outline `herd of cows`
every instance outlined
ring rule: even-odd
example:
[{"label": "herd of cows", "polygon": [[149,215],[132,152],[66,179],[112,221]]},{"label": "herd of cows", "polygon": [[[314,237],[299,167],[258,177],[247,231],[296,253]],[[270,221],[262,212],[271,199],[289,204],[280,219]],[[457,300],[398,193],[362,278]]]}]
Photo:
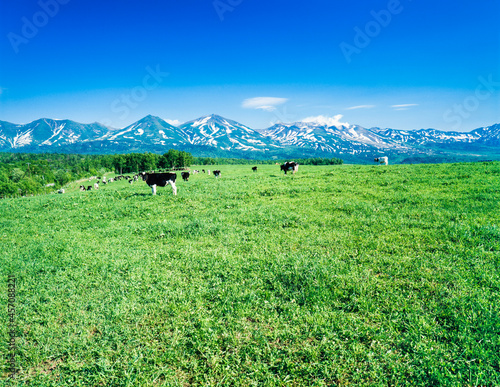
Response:
[{"label": "herd of cows", "polygon": [[[108,179],[104,176],[101,178],[94,176],[89,178],[89,182],[95,179],[99,180],[92,185],[80,185],[80,191],[85,191],[98,190],[100,185],[106,185],[115,181],[126,180],[131,184],[141,178],[152,190],[152,194],[156,196],[156,186],[164,187],[168,185],[172,186],[173,194],[177,196],[177,189],[176,184],[177,174],[174,172],[142,172],[133,176],[121,175]],[[294,162],[287,162],[280,166],[285,175],[290,170],[294,175],[298,170],[298,163]],[[198,170],[194,170],[190,172],[186,171],[181,172],[181,176],[184,181],[188,181],[191,174],[197,174],[201,172]],[[202,169],[202,173],[212,174],[217,178],[221,176],[221,170],[215,170],[211,171]],[[257,172],[257,166],[251,168],[253,172]],[[65,193],[64,189],[60,189],[58,193]]]},{"label": "herd of cows", "polygon": [[[177,173],[150,173],[142,172],[142,178],[148,185],[152,190],[153,195],[156,195],[156,186],[164,187],[171,184],[173,190],[173,194],[177,196],[177,188],[175,182],[177,177]],[[281,165],[281,169],[286,175],[289,170],[294,174],[298,171],[298,163],[294,162],[286,162]],[[181,175],[184,181],[188,181],[191,172],[182,172]],[[221,170],[214,170],[213,173],[216,178],[221,175]],[[251,168],[253,172],[257,172],[257,166]],[[200,172],[194,169],[193,174],[199,173]],[[210,174],[210,170],[208,170],[208,174]],[[203,169],[202,172],[206,172]]]},{"label": "herd of cows", "polygon": [[[101,180],[91,185],[85,186],[81,185],[79,190],[84,191],[96,190],[99,189],[99,184],[105,185],[115,181],[119,181],[123,179],[127,180],[130,184],[142,178],[152,190],[152,194],[156,196],[156,186],[164,187],[171,184],[173,190],[173,194],[177,196],[177,188],[175,183],[177,178],[177,173],[165,172],[160,173],[156,172],[142,172],[132,176],[120,175],[106,180],[105,175],[101,179],[95,176],[88,179],[90,180],[97,179]],[[294,174],[298,171],[299,164],[293,161],[289,162],[286,162],[280,166],[280,170],[286,175],[288,171]],[[188,181],[191,174],[196,174],[201,172],[197,170],[193,170],[192,172],[181,172],[181,176],[184,181]],[[374,161],[381,164],[388,165],[388,157],[380,157],[374,159]],[[215,170],[211,173],[217,178],[221,176],[221,170]],[[210,175],[211,171],[202,169],[202,172]],[[253,172],[257,172],[257,166],[251,168]],[[64,189],[60,189],[58,193],[64,193]]]}]

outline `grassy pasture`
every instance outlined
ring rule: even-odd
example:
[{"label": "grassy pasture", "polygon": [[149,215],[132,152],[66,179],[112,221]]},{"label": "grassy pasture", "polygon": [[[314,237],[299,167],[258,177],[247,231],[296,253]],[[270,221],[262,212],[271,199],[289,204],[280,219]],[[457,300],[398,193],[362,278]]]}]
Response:
[{"label": "grassy pasture", "polygon": [[[173,197],[171,187],[160,188],[154,197],[144,182],[117,182],[90,192],[78,192],[78,183],[66,190],[67,194],[0,200],[0,385],[59,386],[403,386],[500,386],[500,162],[466,164],[367,166],[301,166],[297,175],[281,175],[278,166],[259,166],[256,174],[247,166],[197,167],[222,170],[221,178],[199,174],[184,183],[178,173],[178,197]],[[15,382],[6,382],[8,353],[7,274],[16,276],[17,363],[20,369]]]}]

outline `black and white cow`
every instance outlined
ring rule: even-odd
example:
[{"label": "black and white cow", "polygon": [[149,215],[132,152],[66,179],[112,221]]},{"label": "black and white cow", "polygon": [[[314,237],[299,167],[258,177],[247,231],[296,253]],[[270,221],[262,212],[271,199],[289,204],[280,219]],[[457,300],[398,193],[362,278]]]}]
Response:
[{"label": "black and white cow", "polygon": [[287,174],[287,171],[292,171],[292,174],[295,174],[298,170],[298,168],[299,164],[295,162],[291,161],[293,162],[285,162],[285,163],[281,165],[280,169],[286,174]]},{"label": "black and white cow", "polygon": [[81,190],[79,191],[86,191],[86,190],[85,186],[81,185],[79,189]]},{"label": "black and white cow", "polygon": [[152,189],[153,195],[156,195],[156,187],[159,186],[164,187],[169,184],[172,186],[174,196],[177,195],[177,189],[175,183],[177,177],[177,173],[143,173],[142,178]]},{"label": "black and white cow", "polygon": [[181,175],[184,181],[188,181],[190,174],[189,172],[182,172]]},{"label": "black and white cow", "polygon": [[386,156],[382,157],[379,157],[374,159],[374,163],[375,162],[379,163],[383,165],[388,165],[388,157]]},{"label": "black and white cow", "polygon": [[219,170],[214,170],[213,173],[216,178],[220,176],[221,175],[221,171]]},{"label": "black and white cow", "polygon": [[257,172],[257,166],[253,166],[255,167],[252,167],[252,171],[255,172]]}]

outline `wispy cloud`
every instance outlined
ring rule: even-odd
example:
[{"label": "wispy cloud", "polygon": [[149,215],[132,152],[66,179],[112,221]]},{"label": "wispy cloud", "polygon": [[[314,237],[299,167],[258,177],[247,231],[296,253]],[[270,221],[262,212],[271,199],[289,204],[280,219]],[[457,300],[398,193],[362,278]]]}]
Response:
[{"label": "wispy cloud", "polygon": [[276,110],[276,106],[283,104],[289,100],[287,98],[267,97],[256,97],[254,98],[245,99],[242,103],[242,108],[258,109],[267,111],[271,112]]},{"label": "wispy cloud", "polygon": [[323,115],[308,117],[300,121],[304,122],[308,122],[315,123],[323,125],[332,126],[348,126],[350,125],[346,122],[340,122],[341,118],[342,120],[343,115],[339,114],[332,117],[324,116]]},{"label": "wispy cloud", "polygon": [[370,109],[375,107],[377,105],[359,105],[357,106],[349,107],[344,110],[348,110],[365,109]]},{"label": "wispy cloud", "polygon": [[182,124],[183,123],[178,120],[177,119],[173,120],[169,119],[165,119],[166,122],[174,126],[178,126]]},{"label": "wispy cloud", "polygon": [[411,107],[418,106],[418,104],[401,104],[399,105],[392,105],[391,108],[393,108],[395,110],[407,110]]}]

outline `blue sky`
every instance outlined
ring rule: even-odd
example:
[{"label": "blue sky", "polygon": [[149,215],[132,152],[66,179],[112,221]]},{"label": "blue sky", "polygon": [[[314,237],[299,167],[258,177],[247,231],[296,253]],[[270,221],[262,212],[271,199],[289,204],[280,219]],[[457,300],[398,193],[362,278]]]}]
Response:
[{"label": "blue sky", "polygon": [[311,120],[405,129],[430,128],[465,131],[500,122],[500,0],[469,1],[388,0],[358,1],[311,0],[307,1],[257,0],[125,0],[118,2],[85,0],[0,1],[0,120],[24,124],[41,117],[70,119],[85,123],[98,121],[114,127],[124,127],[148,114],[156,115],[175,123],[184,122],[207,114],[216,113],[257,129],[267,127],[276,122]]}]

